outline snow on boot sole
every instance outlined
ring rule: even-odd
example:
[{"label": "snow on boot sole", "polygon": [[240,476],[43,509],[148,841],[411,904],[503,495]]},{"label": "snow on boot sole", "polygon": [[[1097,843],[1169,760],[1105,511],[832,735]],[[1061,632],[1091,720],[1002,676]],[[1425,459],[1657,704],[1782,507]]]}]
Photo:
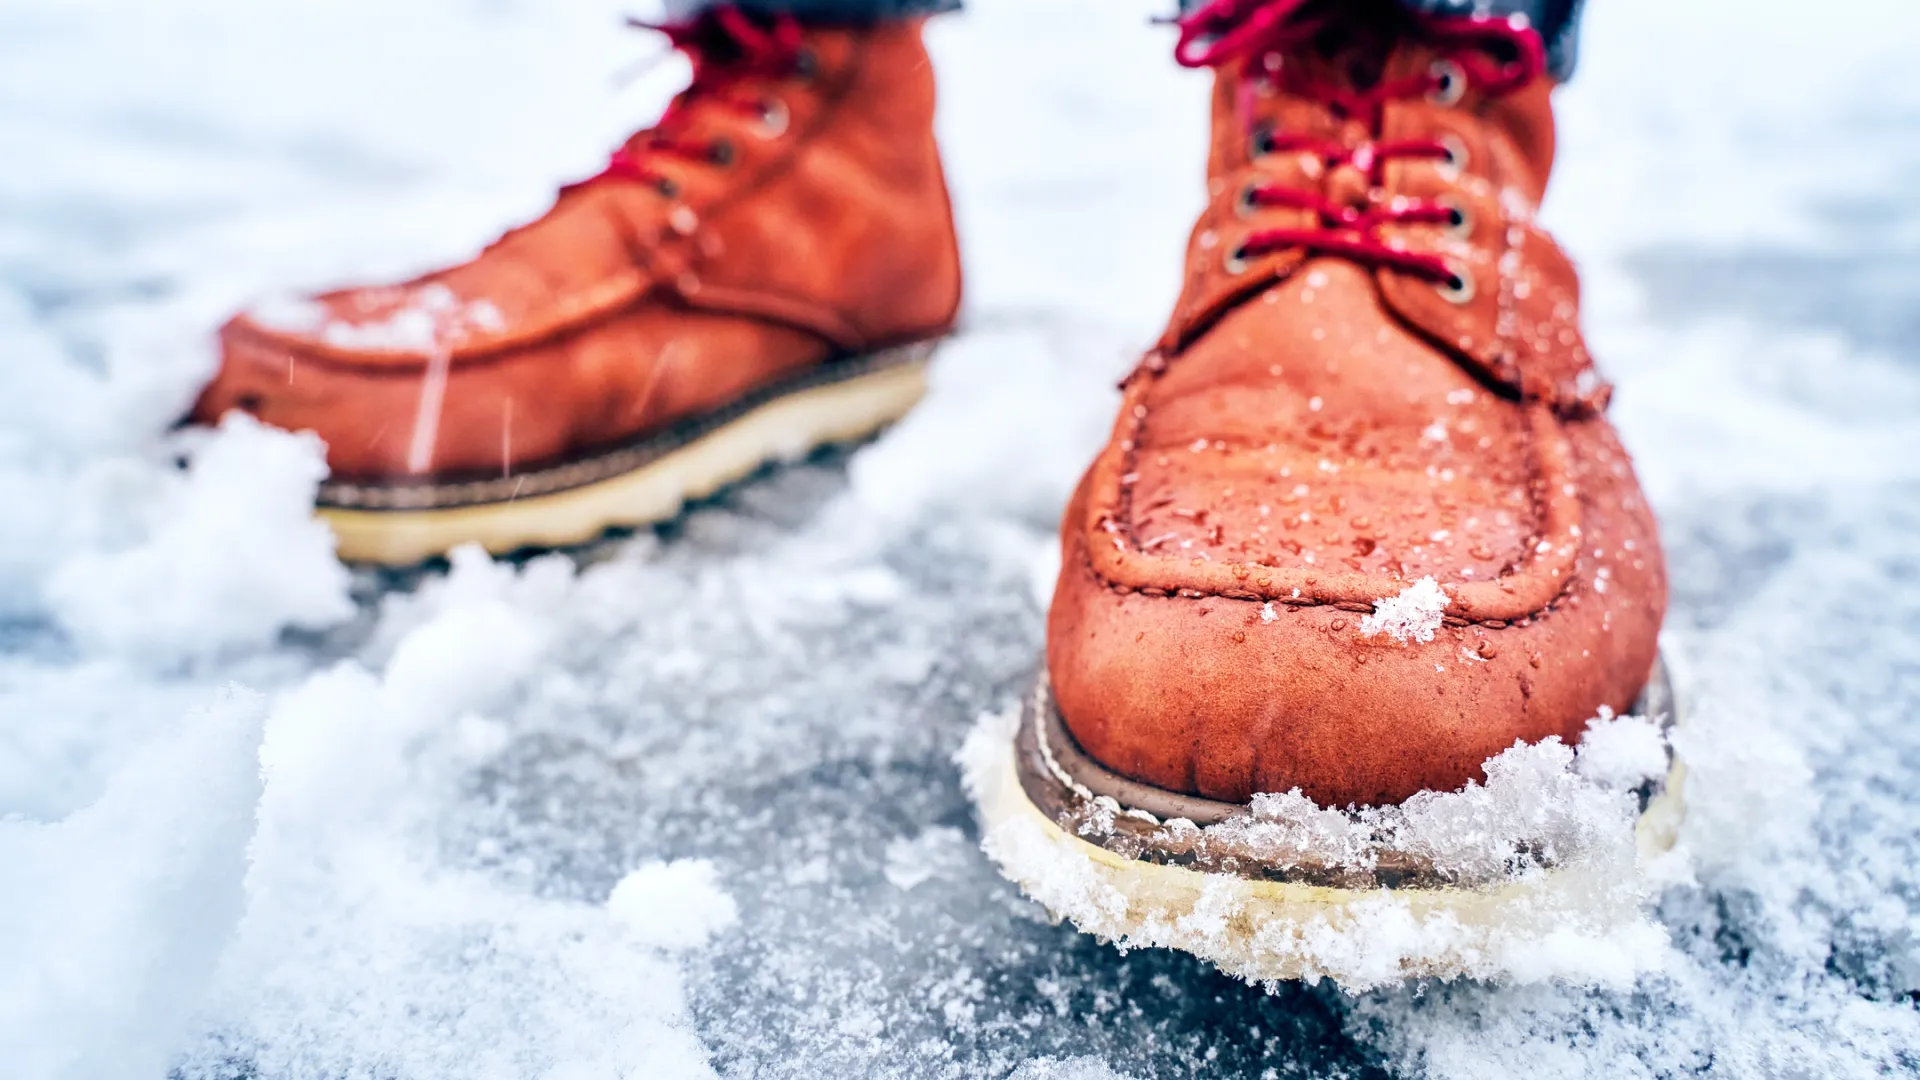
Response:
[{"label": "snow on boot sole", "polygon": [[[1078,748],[1054,707],[1044,671],[1013,722],[1009,717],[988,717],[960,754],[980,817],[984,847],[1006,875],[1054,916],[1121,948],[1168,947],[1190,952],[1249,982],[1330,978],[1352,992],[1415,977],[1569,978],[1529,961],[1529,954],[1568,947],[1572,937],[1619,953],[1623,963],[1572,981],[1617,982],[1630,978],[1664,947],[1643,918],[1645,891],[1603,867],[1545,865],[1494,880],[1465,884],[1435,870],[1429,861],[1408,852],[1384,851],[1367,867],[1300,859],[1280,866],[1218,842],[1198,842],[1201,828],[1247,815],[1249,807],[1159,789],[1112,774]],[[1672,850],[1684,812],[1685,765],[1669,748],[1666,774],[1641,789],[1641,809],[1633,829],[1637,865]],[[1661,718],[1668,732],[1684,720],[1663,658],[1633,714]]]}]

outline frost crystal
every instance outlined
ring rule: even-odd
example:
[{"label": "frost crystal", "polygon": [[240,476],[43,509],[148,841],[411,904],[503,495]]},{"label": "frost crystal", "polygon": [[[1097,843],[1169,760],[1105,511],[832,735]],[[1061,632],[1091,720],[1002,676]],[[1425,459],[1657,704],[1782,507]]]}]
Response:
[{"label": "frost crystal", "polygon": [[1359,628],[1363,636],[1372,637],[1384,633],[1403,645],[1414,641],[1431,642],[1442,623],[1442,616],[1449,600],[1432,576],[1422,578],[1393,597],[1376,599],[1374,612],[1362,617]]}]

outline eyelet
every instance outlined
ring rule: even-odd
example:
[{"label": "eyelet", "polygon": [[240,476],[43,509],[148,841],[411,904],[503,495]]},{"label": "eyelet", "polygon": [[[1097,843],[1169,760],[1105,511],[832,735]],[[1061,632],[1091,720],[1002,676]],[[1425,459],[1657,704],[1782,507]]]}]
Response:
[{"label": "eyelet", "polygon": [[1245,272],[1249,267],[1244,245],[1238,245],[1228,249],[1223,258],[1223,268],[1229,275],[1238,275]]},{"label": "eyelet", "polygon": [[678,198],[680,191],[680,186],[673,180],[662,176],[654,184],[656,191],[663,197],[670,200]]},{"label": "eyelet", "polygon": [[1465,208],[1452,198],[1442,196],[1434,200],[1435,204],[1447,211],[1450,219],[1443,226],[1450,235],[1466,240],[1472,236],[1474,224],[1471,216]]},{"label": "eyelet", "polygon": [[713,164],[722,167],[732,166],[736,159],[736,151],[733,143],[725,138],[715,139],[709,148],[709,157]]},{"label": "eyelet", "polygon": [[1255,159],[1267,156],[1273,153],[1274,147],[1273,131],[1269,125],[1263,123],[1254,129],[1249,139],[1249,150],[1250,158]]},{"label": "eyelet", "polygon": [[1235,213],[1242,219],[1250,219],[1260,208],[1257,196],[1259,185],[1252,183],[1248,183],[1241,190],[1235,201]]},{"label": "eyelet", "polygon": [[1458,305],[1465,305],[1473,299],[1475,294],[1475,286],[1473,276],[1465,267],[1449,262],[1448,267],[1451,275],[1449,279],[1436,283],[1435,288],[1441,297],[1451,303]]},{"label": "eyelet", "polygon": [[1445,150],[1447,156],[1439,165],[1444,176],[1450,179],[1457,179],[1466,168],[1469,160],[1469,153],[1465,144],[1459,137],[1450,133],[1439,135],[1438,141]]},{"label": "eyelet", "polygon": [[785,133],[789,128],[791,116],[788,106],[780,98],[769,98],[761,104],[760,129],[759,133],[763,138],[770,139],[776,138]]},{"label": "eyelet", "polygon": [[1436,84],[1427,94],[1428,100],[1437,105],[1449,107],[1458,103],[1464,95],[1467,81],[1464,70],[1455,62],[1445,59],[1437,59],[1431,65],[1430,72]]},{"label": "eyelet", "polygon": [[803,82],[809,82],[818,74],[819,64],[818,57],[812,49],[803,48],[795,54],[793,64],[793,74],[795,78]]}]

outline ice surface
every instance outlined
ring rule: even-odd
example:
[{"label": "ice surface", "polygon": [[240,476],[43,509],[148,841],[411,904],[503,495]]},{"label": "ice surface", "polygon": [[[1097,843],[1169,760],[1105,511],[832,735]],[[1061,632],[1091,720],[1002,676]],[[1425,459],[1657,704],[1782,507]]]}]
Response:
[{"label": "ice surface", "polygon": [[[934,31],[947,147],[971,273],[967,330],[938,360],[925,406],[874,445],[765,476],[666,529],[520,565],[463,555],[448,572],[338,577],[291,506],[314,482],[301,441],[237,427],[201,441],[168,433],[211,363],[210,332],[230,310],[303,288],[414,273],[463,254],[543,207],[557,182],[589,174],[685,71],[670,63],[619,95],[608,79],[653,46],[614,32],[619,4],[19,0],[0,9],[0,652],[0,812],[11,874],[0,878],[0,1047],[12,1076],[207,1077],[1022,1076],[1874,1076],[1920,1069],[1920,854],[1913,780],[1920,763],[1920,377],[1908,296],[1920,239],[1910,5],[1619,1],[1590,5],[1580,78],[1561,95],[1560,168],[1545,216],[1580,258],[1590,341],[1619,388],[1614,411],[1662,519],[1673,571],[1673,646],[1699,702],[1680,744],[1692,767],[1678,869],[1655,909],[1674,956],[1628,990],[1428,984],[1348,996],[1328,987],[1249,988],[1175,953],[1115,951],[1046,918],[951,835],[977,836],[951,755],[977,716],[1013,702],[1034,665],[1059,505],[1113,418],[1113,382],[1161,327],[1201,188],[1204,80],[1174,71],[1146,0],[981,0]],[[737,910],[702,946],[635,939],[721,893]],[[1646,751],[1628,730],[1581,775],[1631,775]],[[714,876],[668,880],[608,903],[629,873],[706,862]]]},{"label": "ice surface", "polygon": [[890,841],[886,849],[884,875],[891,884],[900,889],[912,889],[964,866],[971,856],[975,846],[961,830],[948,826],[938,826],[910,839],[903,838]]},{"label": "ice surface", "polygon": [[1126,1080],[1125,1074],[1115,1072],[1104,1062],[1096,1058],[1083,1056],[1070,1058],[1043,1057],[1031,1059],[1024,1063],[1011,1074],[1010,1080]]}]

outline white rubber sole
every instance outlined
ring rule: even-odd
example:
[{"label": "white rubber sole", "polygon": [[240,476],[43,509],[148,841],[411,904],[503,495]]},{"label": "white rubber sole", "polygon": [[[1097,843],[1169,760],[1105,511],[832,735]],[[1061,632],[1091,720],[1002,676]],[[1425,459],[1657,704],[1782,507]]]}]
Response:
[{"label": "white rubber sole", "polygon": [[495,555],[531,547],[560,547],[588,542],[610,528],[650,524],[675,517],[687,501],[707,497],[771,461],[796,460],[819,446],[865,438],[906,414],[925,393],[925,356],[930,346],[916,358],[846,380],[807,388],[773,399],[631,471],[559,492],[467,506],[400,510],[368,510],[322,505],[317,511],[336,533],[338,556],[347,561],[401,566],[412,565],[466,543],[477,543]]},{"label": "white rubber sole", "polygon": [[[1018,774],[1015,740],[1020,720],[1018,713],[984,719],[960,754],[982,827],[983,846],[1002,872],[1055,917],[1122,948],[1173,948],[1196,955],[1232,975],[1256,982],[1329,979],[1354,992],[1411,979],[1464,977],[1521,982],[1557,981],[1619,986],[1662,964],[1669,952],[1664,933],[1645,914],[1653,887],[1636,872],[1624,876],[1617,865],[1557,867],[1485,887],[1351,889],[1257,879],[1132,859],[1067,832],[1029,799]],[[1638,863],[1643,866],[1673,848],[1682,816],[1685,769],[1676,759],[1661,792],[1648,802],[1635,827]]]}]

